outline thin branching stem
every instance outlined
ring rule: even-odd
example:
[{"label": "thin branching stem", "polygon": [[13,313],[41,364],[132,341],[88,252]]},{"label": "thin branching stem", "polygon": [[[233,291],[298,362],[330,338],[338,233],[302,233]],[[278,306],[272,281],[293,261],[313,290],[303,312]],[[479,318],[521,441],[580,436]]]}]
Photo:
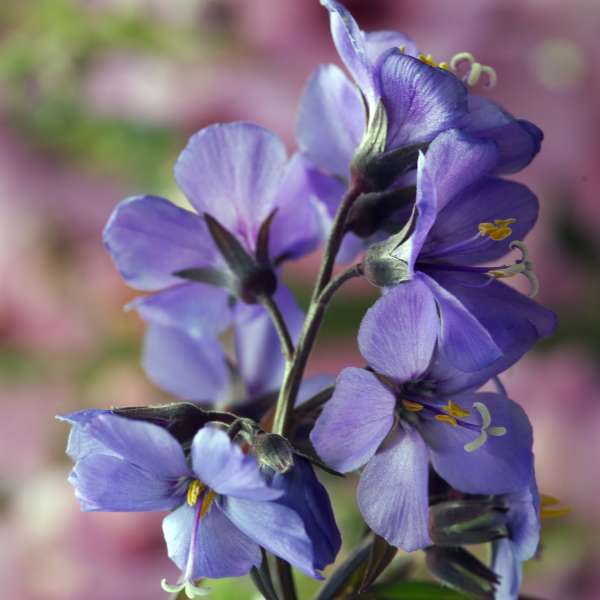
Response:
[{"label": "thin branching stem", "polygon": [[265,296],[261,299],[261,303],[269,314],[273,323],[280,340],[282,352],[287,362],[289,362],[293,359],[294,351],[294,345],[290,334],[282,314],[277,304],[271,296]]}]

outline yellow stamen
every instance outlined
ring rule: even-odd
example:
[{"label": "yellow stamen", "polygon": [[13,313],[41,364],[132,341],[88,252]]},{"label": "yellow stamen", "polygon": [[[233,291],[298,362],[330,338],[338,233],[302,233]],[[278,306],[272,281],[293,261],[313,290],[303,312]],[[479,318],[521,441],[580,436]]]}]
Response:
[{"label": "yellow stamen", "polygon": [[450,400],[449,400],[447,405],[441,408],[450,415],[454,417],[465,417],[470,415],[470,412],[464,409],[459,405]]},{"label": "yellow stamen", "polygon": [[438,421],[442,422],[447,423],[453,427],[457,427],[457,422],[455,418],[453,416],[447,415],[436,415],[435,418]]},{"label": "yellow stamen", "polygon": [[418,412],[422,410],[423,410],[424,406],[422,404],[408,400],[402,400],[402,403],[405,409],[410,412]]},{"label": "yellow stamen", "polygon": [[406,50],[406,46],[404,45],[403,45],[398,48],[400,52],[400,53],[404,54]]},{"label": "yellow stamen", "polygon": [[540,497],[540,503],[541,507],[540,511],[540,515],[542,519],[560,518],[566,516],[571,513],[571,508],[567,506],[562,507],[557,505],[561,502],[556,498],[552,496],[541,494]]},{"label": "yellow stamen", "polygon": [[417,58],[422,62],[432,67],[438,67],[444,69],[448,69],[448,64],[444,62],[438,64],[434,60],[432,54],[426,54],[420,53]]},{"label": "yellow stamen", "polygon": [[195,506],[201,493],[207,487],[198,480],[193,480],[189,486],[187,492],[187,502],[189,506]]},{"label": "yellow stamen", "polygon": [[213,501],[217,494],[212,490],[209,489],[206,493],[203,498],[201,507],[200,512],[200,518],[204,517],[208,511]]},{"label": "yellow stamen", "polygon": [[480,223],[478,227],[480,236],[486,236],[495,241],[500,241],[505,239],[513,233],[510,226],[516,222],[516,218],[510,218],[506,219],[496,219],[494,223],[486,222]]}]

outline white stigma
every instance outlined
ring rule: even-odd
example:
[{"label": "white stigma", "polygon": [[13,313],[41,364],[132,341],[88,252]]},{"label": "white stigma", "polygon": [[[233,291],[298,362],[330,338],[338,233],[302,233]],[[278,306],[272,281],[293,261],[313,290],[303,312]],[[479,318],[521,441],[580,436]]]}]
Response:
[{"label": "white stigma", "polygon": [[480,414],[482,421],[480,435],[474,440],[464,445],[465,451],[472,452],[478,449],[486,443],[489,435],[496,437],[504,436],[507,432],[507,428],[495,426],[490,427],[492,421],[490,412],[486,405],[480,402],[475,402],[473,405]]},{"label": "white stigma", "polygon": [[484,73],[487,77],[486,87],[491,88],[495,86],[497,82],[497,73],[491,66],[482,64],[477,62],[473,54],[468,52],[460,52],[453,56],[449,63],[450,70],[456,74],[458,70],[458,66],[462,63],[466,62],[469,66],[465,74],[464,81],[471,87],[476,86]]},{"label": "white stigma", "polygon": [[509,267],[490,271],[491,275],[496,278],[504,278],[511,277],[518,274],[524,275],[527,279],[530,285],[529,297],[535,297],[539,291],[539,282],[537,277],[534,272],[534,265],[532,261],[528,260],[528,249],[522,241],[516,240],[511,242],[509,247],[512,249],[518,249],[521,253],[521,258],[517,260],[514,264]]},{"label": "white stigma", "polygon": [[166,593],[177,594],[184,590],[188,599],[192,600],[199,597],[206,596],[210,593],[211,589],[194,585],[192,581],[186,581],[176,585],[172,585],[167,582],[166,579],[161,579],[161,587]]}]

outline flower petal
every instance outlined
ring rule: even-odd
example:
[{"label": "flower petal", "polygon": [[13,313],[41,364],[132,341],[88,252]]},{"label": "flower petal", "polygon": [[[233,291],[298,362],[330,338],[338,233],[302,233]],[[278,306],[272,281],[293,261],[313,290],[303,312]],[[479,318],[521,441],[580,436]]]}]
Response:
[{"label": "flower petal", "polygon": [[201,283],[182,283],[150,295],[138,298],[128,304],[127,308],[136,310],[145,321],[169,327],[177,327],[197,337],[204,336],[215,337],[221,334],[230,324],[232,317],[232,312],[228,294],[224,289]]},{"label": "flower petal", "polygon": [[310,435],[311,442],[322,459],[335,470],[342,472],[352,471],[364,465],[374,454],[393,426],[394,420],[394,410],[396,401],[393,393],[377,379],[375,375],[363,369],[350,367],[344,369],[338,378],[333,395],[326,403]]},{"label": "flower petal", "polygon": [[215,427],[205,426],[194,437],[191,451],[193,470],[202,483],[219,494],[260,501],[273,499],[281,496],[281,492],[270,488],[261,473],[254,457],[250,455],[245,455],[240,447],[230,440],[229,436],[223,431]]},{"label": "flower petal", "polygon": [[296,137],[301,150],[317,165],[329,174],[348,179],[350,175],[350,164],[364,133],[366,118],[364,105],[360,93],[339,68],[333,65],[322,65],[316,69],[310,78],[301,97],[296,126]]},{"label": "flower petal", "polygon": [[444,70],[432,67],[419,60],[399,52],[391,52],[381,66],[379,73],[382,98],[387,111],[389,124],[387,148],[392,149],[420,142],[430,141],[439,133],[447,129],[461,126],[465,118],[467,107],[467,92],[465,86],[452,74]]},{"label": "flower petal", "polygon": [[493,542],[492,549],[492,570],[499,576],[500,580],[495,589],[494,596],[495,600],[516,600],[518,597],[522,579],[523,571],[521,562],[517,557],[514,550],[514,545],[511,540],[505,538]]},{"label": "flower petal", "polygon": [[223,513],[217,503],[213,502],[208,512],[200,521],[196,529],[196,535],[193,541],[194,547],[190,549],[194,528],[194,522],[197,517],[197,509],[185,504],[169,515],[163,521],[163,531],[167,546],[169,557],[182,571],[186,571],[191,550],[193,554],[193,566],[189,575],[191,580],[203,578],[216,578],[241,576],[247,574],[253,566],[260,566],[262,559],[260,548],[237,528]]},{"label": "flower petal", "polygon": [[475,450],[468,452],[464,446],[478,438],[478,432],[459,426],[454,427],[449,424],[431,420],[420,422],[419,429],[430,449],[433,467],[451,486],[463,492],[475,494],[503,494],[517,491],[528,485],[533,473],[532,432],[531,426],[525,413],[517,404],[505,397],[494,393],[478,393],[452,399],[470,413],[468,421],[480,426],[481,420],[475,403],[480,403],[486,406],[491,416],[491,427],[497,427],[506,429],[505,435],[488,435],[485,443]]},{"label": "flower petal", "polygon": [[[280,386],[285,364],[279,338],[268,314],[261,306],[238,303],[235,309],[235,339],[237,364],[240,375],[245,385],[249,397],[256,397],[262,394],[275,390]],[[288,327],[293,340],[297,341],[305,316],[288,288],[280,284],[273,298],[280,310]]]},{"label": "flower petal", "polygon": [[364,35],[366,50],[371,64],[376,65],[378,61],[386,51],[394,48],[403,49],[403,53],[413,56],[417,56],[418,52],[415,43],[411,38],[404,34],[396,31],[382,30],[383,31],[366,32]]},{"label": "flower petal", "polygon": [[193,336],[177,328],[153,324],[148,327],[144,340],[142,359],[142,365],[150,380],[162,389],[182,399],[215,405],[219,405],[227,400],[232,382],[225,355],[218,340],[213,338]]},{"label": "flower petal", "polygon": [[370,105],[374,103],[377,95],[373,75],[373,68],[367,52],[364,34],[360,29],[349,11],[341,4],[332,0],[321,0],[321,4],[330,11],[330,24],[332,37],[339,55],[359,87],[365,95]]},{"label": "flower petal", "polygon": [[368,463],[361,475],[358,487],[358,502],[361,513],[371,529],[392,545],[410,552],[432,544],[428,531],[428,451],[418,432],[412,429],[406,431],[398,430]]},{"label": "flower petal", "polygon": [[439,320],[433,294],[420,276],[413,280],[399,285],[391,289],[368,310],[361,324],[358,337],[360,352],[374,370],[400,382],[405,382],[418,378],[428,367],[435,347],[439,326]]},{"label": "flower petal", "polygon": [[445,360],[458,369],[467,372],[477,371],[488,366],[501,357],[502,352],[490,334],[478,320],[467,309],[458,298],[450,293],[434,279],[424,274],[419,274],[433,295],[439,311],[440,325],[438,344],[438,348],[441,361]]},{"label": "flower petal", "polygon": [[112,214],[103,232],[103,240],[116,266],[124,280],[134,288],[142,290],[155,290],[172,285],[180,284],[182,280],[172,274],[186,268],[210,266],[215,262],[216,248],[201,217],[189,211],[179,208],[167,200],[153,196],[127,198],[118,205]]},{"label": "flower petal", "polygon": [[249,123],[231,123],[210,126],[193,135],[175,165],[175,179],[194,207],[201,213],[207,213],[217,219],[221,225],[239,237],[245,244],[247,250],[254,251],[257,235],[261,226],[275,207],[275,196],[287,159],[285,147],[279,138],[267,130]]},{"label": "flower petal", "polygon": [[321,578],[315,567],[315,549],[312,541],[299,514],[294,510],[283,504],[275,502],[262,502],[228,496],[220,501],[223,511],[234,524],[251,539],[276,556],[282,558],[303,572],[315,578]]},{"label": "flower petal", "polygon": [[469,94],[469,116],[464,130],[469,132],[481,139],[488,139],[494,141],[499,151],[498,163],[496,167],[496,173],[513,173],[519,171],[529,164],[535,156],[539,152],[543,138],[543,133],[538,127],[526,120],[518,120],[489,99]]}]

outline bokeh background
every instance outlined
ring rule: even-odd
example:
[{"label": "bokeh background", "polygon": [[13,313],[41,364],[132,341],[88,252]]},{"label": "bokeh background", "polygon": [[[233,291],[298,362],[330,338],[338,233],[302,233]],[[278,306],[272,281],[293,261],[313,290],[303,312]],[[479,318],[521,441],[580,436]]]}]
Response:
[{"label": "bokeh background", "polygon": [[[68,429],[52,416],[84,407],[145,404],[167,399],[146,380],[138,362],[143,326],[135,315],[123,313],[122,306],[135,295],[120,280],[101,244],[101,230],[114,205],[126,195],[150,192],[181,200],[170,171],[189,134],[215,121],[250,120],[275,130],[294,149],[293,127],[298,97],[308,74],[318,63],[338,61],[329,36],[327,15],[316,0],[28,0],[0,3],[0,582],[1,597],[16,600],[147,600],[165,598],[157,582],[177,576],[164,551],[158,514],[81,514],[66,479],[69,465],[63,453]],[[597,473],[600,456],[600,278],[598,257],[600,250],[600,50],[600,4],[592,0],[402,0],[345,1],[364,29],[403,29],[440,60],[466,49],[497,69],[500,84],[489,94],[516,115],[535,121],[547,134],[540,156],[518,179],[529,184],[541,199],[542,217],[529,242],[542,285],[540,299],[560,314],[559,334],[542,344],[505,376],[511,395],[525,406],[534,424],[537,468],[542,491],[557,496],[574,510],[567,519],[543,524],[543,560],[527,564],[525,592],[548,599],[591,599],[600,597],[600,478]],[[310,372],[336,372],[346,364],[359,364],[354,338],[360,317],[376,294],[366,286],[354,286],[343,292],[330,311]],[[360,530],[352,492],[338,487],[334,494],[347,548]],[[285,273],[301,301],[306,301],[319,256],[311,256]],[[216,585],[214,598],[252,598],[252,588],[243,580]],[[315,588],[303,580],[303,591]]]}]

